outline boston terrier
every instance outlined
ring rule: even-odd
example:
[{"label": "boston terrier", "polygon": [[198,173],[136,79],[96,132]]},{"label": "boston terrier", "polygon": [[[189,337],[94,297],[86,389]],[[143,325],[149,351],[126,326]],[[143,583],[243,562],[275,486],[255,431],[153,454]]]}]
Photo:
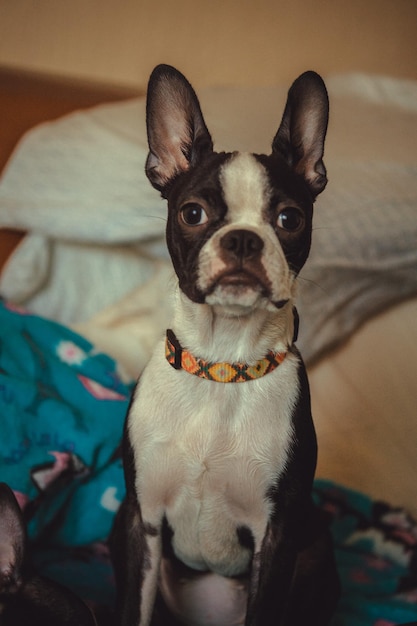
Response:
[{"label": "boston terrier", "polygon": [[328,96],[322,79],[312,71],[299,76],[290,89],[283,117],[269,154],[216,153],[195,92],[184,76],[171,66],[160,65],[151,74],[147,97],[147,124],[149,151],[145,170],[150,182],[168,202],[167,243],[178,282],[172,325],[155,350],[136,387],[126,421],[124,444],[124,461],[127,495],[116,521],[112,540],[118,591],[118,623],[124,626],[170,625],[205,626],[323,626],[329,623],[337,602],[339,588],[329,529],[314,505],[311,495],[317,452],[306,371],[295,344],[297,318],[294,303],[296,279],[310,252],[313,202],[327,182],[323,156],[328,117]]},{"label": "boston terrier", "polygon": [[0,626],[95,626],[96,622],[88,607],[71,591],[53,581],[40,576],[32,571],[27,555],[26,544],[26,530],[22,514],[12,490],[4,483],[0,483]]}]

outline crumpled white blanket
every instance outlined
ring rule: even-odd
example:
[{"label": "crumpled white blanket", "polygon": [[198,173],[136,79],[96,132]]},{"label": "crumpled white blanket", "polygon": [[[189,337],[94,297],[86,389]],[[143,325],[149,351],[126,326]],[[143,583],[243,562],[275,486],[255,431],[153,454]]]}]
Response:
[{"label": "crumpled white blanket", "polygon": [[[43,315],[75,328],[117,359],[127,378],[139,374],[156,340],[168,322],[174,282],[164,242],[166,207],[143,173],[147,150],[145,127],[145,104],[142,98],[74,113],[31,130],[20,142],[0,181],[0,226],[27,230],[28,234],[8,262],[0,278],[0,295]],[[331,113],[325,156],[330,183],[316,204],[312,252],[300,276],[298,305],[301,319],[299,346],[308,364],[348,337],[366,318],[417,291],[417,82],[357,74],[328,77]],[[219,87],[204,90],[199,94],[204,115],[217,149],[268,151],[282,114],[287,87],[260,88]]]}]

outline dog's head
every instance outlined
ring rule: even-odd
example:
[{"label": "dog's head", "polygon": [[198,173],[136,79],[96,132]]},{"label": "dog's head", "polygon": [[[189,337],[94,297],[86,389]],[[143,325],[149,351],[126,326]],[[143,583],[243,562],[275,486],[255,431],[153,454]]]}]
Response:
[{"label": "dog's head", "polygon": [[323,161],[324,143],[328,118],[328,100],[325,86],[321,78],[313,72],[305,72],[291,86],[281,123],[272,143],[271,155],[243,153],[216,153],[194,90],[182,74],[170,66],[160,65],[153,72],[149,82],[147,100],[147,124],[149,148],[146,171],[149,180],[168,202],[167,242],[181,290],[194,302],[209,304],[229,313],[243,314],[259,307],[280,308],[292,298],[294,280],[308,257],[311,241],[313,202],[328,182]]}]

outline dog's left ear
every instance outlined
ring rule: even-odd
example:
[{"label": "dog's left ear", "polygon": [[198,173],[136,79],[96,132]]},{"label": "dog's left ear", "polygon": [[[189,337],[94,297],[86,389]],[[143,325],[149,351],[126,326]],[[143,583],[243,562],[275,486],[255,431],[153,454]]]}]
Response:
[{"label": "dog's left ear", "polygon": [[299,174],[303,176],[315,198],[325,187],[327,183],[326,169],[323,162],[324,144],[328,121],[329,105],[326,87],[321,77],[314,72],[310,71],[304,73],[294,82],[289,91],[286,105],[281,123],[272,144],[273,152],[278,154]]},{"label": "dog's left ear", "polygon": [[173,67],[166,65],[159,65],[153,71],[149,81],[147,95],[147,126],[149,153],[146,164],[146,173],[152,185],[164,195],[164,191],[176,176],[198,162],[202,155],[213,150],[213,144],[202,115],[198,99],[192,87],[185,77]]}]

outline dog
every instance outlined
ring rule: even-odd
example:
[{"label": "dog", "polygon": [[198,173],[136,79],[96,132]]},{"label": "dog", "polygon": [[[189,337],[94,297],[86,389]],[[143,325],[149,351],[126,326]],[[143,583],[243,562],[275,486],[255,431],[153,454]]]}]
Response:
[{"label": "dog", "polygon": [[33,571],[29,562],[27,551],[26,529],[23,517],[13,492],[6,483],[0,483],[0,626],[95,626],[96,622],[90,610],[73,592],[49,579],[40,576]]},{"label": "dog", "polygon": [[311,495],[317,452],[306,371],[295,345],[297,318],[294,302],[297,277],[308,256],[311,242],[313,202],[328,182],[323,157],[328,118],[328,95],[322,79],[315,72],[306,72],[293,83],[270,154],[216,153],[196,95],[188,80],[172,66],[159,65],[150,76],[147,95],[147,124],[149,153],[146,164],[147,178],[168,202],[166,238],[178,284],[171,328],[158,344],[135,389],[126,420],[123,454],[127,496],[117,517],[112,540],[118,594],[117,607],[118,623],[124,626],[170,625],[205,626],[328,625],[337,603],[339,586],[329,529],[313,503]]}]

